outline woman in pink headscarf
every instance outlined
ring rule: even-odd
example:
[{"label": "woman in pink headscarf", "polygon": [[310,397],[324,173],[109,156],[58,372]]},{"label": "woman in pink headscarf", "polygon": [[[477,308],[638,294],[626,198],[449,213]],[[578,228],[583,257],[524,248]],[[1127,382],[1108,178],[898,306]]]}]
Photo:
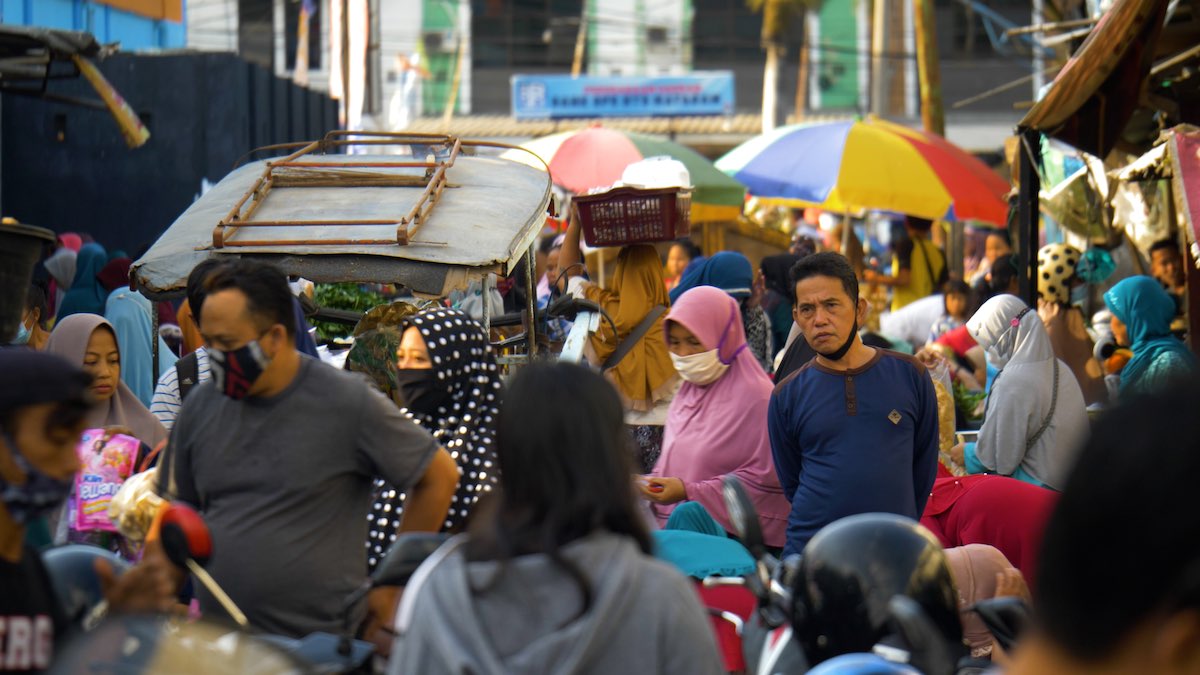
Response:
[{"label": "woman in pink headscarf", "polygon": [[765,543],[772,547],[783,547],[790,505],[783,495],[774,467],[766,422],[772,384],[748,349],[737,301],[718,288],[700,285],[679,297],[664,322],[669,351],[677,373],[685,380],[669,408],[661,456],[641,489],[660,525],[666,523],[675,511],[689,512],[687,518],[696,521],[699,506],[726,532],[734,531],[722,497],[721,481],[727,474],[737,477],[746,489],[760,518]]}]

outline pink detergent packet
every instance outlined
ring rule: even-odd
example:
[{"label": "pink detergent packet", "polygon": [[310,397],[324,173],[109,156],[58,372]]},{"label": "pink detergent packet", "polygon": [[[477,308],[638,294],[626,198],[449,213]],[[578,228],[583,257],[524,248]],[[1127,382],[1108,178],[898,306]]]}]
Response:
[{"label": "pink detergent packet", "polygon": [[114,435],[105,442],[105,429],[89,429],[83,433],[77,451],[82,467],[77,475],[72,504],[74,517],[71,528],[78,531],[117,531],[107,513],[109,504],[126,479],[131,476],[141,443],[135,438],[120,434]]}]

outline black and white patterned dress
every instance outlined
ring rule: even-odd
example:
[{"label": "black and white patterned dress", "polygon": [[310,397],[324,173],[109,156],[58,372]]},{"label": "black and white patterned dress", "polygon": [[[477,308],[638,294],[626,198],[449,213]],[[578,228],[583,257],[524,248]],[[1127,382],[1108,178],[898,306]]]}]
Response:
[{"label": "black and white patterned dress", "polygon": [[[502,390],[500,374],[482,326],[460,311],[440,308],[423,311],[407,319],[402,330],[415,326],[424,338],[437,378],[446,384],[451,393],[449,408],[440,408],[436,419],[408,411],[454,458],[459,468],[459,483],[442,530],[457,531],[464,528],[472,508],[482,495],[491,491],[498,483],[498,465],[495,446],[495,431]],[[376,480],[375,497],[369,518],[369,529],[367,545],[369,569],[373,570],[395,540],[403,511],[404,495],[382,480]]]}]

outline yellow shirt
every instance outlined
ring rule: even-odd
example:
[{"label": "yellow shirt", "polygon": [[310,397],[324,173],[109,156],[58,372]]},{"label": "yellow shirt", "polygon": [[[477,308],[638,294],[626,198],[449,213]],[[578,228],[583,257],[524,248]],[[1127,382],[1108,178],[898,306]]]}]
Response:
[{"label": "yellow shirt", "polygon": [[[891,308],[893,312],[917,300],[927,297],[935,292],[937,280],[941,278],[945,262],[944,257],[938,254],[937,246],[925,238],[911,238],[912,248],[907,267],[910,273],[908,286],[893,286],[892,304]],[[892,276],[898,276],[901,269],[901,255],[893,257],[892,268]]]}]

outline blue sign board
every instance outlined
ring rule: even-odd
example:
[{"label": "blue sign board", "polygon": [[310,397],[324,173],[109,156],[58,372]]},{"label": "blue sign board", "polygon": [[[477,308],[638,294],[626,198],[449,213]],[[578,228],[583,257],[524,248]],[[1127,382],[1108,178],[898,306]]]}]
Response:
[{"label": "blue sign board", "polygon": [[568,75],[514,75],[511,80],[513,117],[519,119],[724,115],[731,115],[734,111],[734,79],[732,71],[710,71],[681,76],[643,77],[572,77]]}]

